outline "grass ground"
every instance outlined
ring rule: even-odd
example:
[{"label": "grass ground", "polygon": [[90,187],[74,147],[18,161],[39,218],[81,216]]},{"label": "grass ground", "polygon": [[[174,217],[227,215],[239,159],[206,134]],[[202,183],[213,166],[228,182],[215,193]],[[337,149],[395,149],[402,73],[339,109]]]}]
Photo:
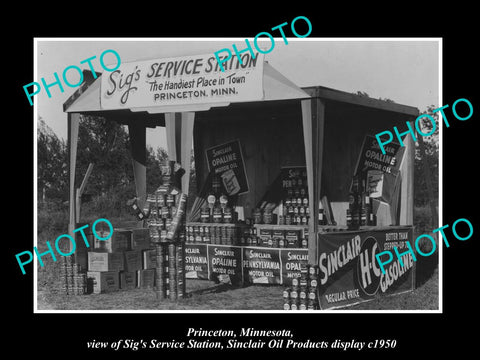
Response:
[{"label": "grass ground", "polygon": [[[187,280],[187,289],[188,297],[175,303],[165,300],[161,301],[157,300],[153,291],[148,289],[121,290],[117,292],[104,294],[95,294],[80,296],[70,296],[52,293],[44,290],[38,292],[37,303],[38,310],[281,310],[283,306],[282,294],[283,286],[252,286],[233,288],[227,285],[217,285],[210,281],[194,280]],[[438,309],[438,274],[436,270],[432,277],[420,287],[412,292],[386,297],[379,297],[373,300],[346,308],[345,310],[432,310]]]},{"label": "grass ground", "polygon": [[[232,287],[228,285],[220,285],[210,281],[198,280],[187,280],[187,297],[177,302],[163,301],[157,300],[153,290],[145,289],[123,290],[116,292],[104,294],[94,294],[79,296],[68,296],[60,293],[57,276],[58,264],[45,259],[45,266],[38,269],[38,281],[37,306],[38,310],[279,310],[283,309],[283,286],[258,286]],[[435,254],[424,258],[419,257],[417,263],[415,291],[388,297],[380,296],[370,301],[345,308],[347,310],[438,310],[439,295],[438,291],[439,275]],[[45,241],[53,239],[66,232],[66,214],[63,210],[59,212],[46,214],[39,211],[38,241],[37,245],[40,251],[45,245]],[[122,222],[121,218],[109,218],[114,225]],[[415,237],[427,231],[422,228],[422,232],[416,231]],[[95,220],[99,216],[84,221]]]}]

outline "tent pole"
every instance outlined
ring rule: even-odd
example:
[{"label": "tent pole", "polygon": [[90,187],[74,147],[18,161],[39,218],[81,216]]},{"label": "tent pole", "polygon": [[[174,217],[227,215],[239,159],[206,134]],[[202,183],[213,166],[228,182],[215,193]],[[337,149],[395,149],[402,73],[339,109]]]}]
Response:
[{"label": "tent pole", "polygon": [[[68,231],[69,235],[73,237],[74,233],[73,232],[76,226],[76,203],[75,199],[76,195],[75,190],[75,178],[76,162],[78,139],[78,134],[80,118],[80,113],[68,113],[68,137],[69,159],[69,220]],[[70,242],[70,252],[72,245]]]},{"label": "tent pole", "polygon": [[317,264],[317,249],[318,243],[316,238],[318,231],[318,206],[320,199],[321,182],[323,161],[323,143],[325,115],[325,106],[323,101],[318,98],[301,100],[304,139],[309,193],[309,200],[310,220],[309,225],[308,260],[310,264]]},{"label": "tent pole", "polygon": [[168,157],[170,161],[174,161],[176,160],[175,129],[175,124],[176,120],[175,113],[165,113],[165,121],[166,133],[167,147]]},{"label": "tent pole", "polygon": [[405,152],[403,158],[404,159],[401,166],[400,171],[402,177],[401,190],[399,225],[413,225],[413,201],[414,197],[413,190],[413,182],[414,160],[415,155],[413,137],[408,133],[406,137],[403,141],[405,145]]},{"label": "tent pole", "polygon": [[139,200],[138,202],[140,207],[142,208],[146,199],[146,128],[144,123],[138,122],[133,122],[128,124],[128,128],[130,140],[133,167],[136,191],[136,195]]},{"label": "tent pole", "polygon": [[181,121],[182,125],[181,130],[181,160],[180,162],[185,172],[182,179],[182,192],[188,194],[189,190],[189,185],[191,165],[191,155],[193,139],[193,130],[194,124],[195,112],[183,112],[181,115]]}]

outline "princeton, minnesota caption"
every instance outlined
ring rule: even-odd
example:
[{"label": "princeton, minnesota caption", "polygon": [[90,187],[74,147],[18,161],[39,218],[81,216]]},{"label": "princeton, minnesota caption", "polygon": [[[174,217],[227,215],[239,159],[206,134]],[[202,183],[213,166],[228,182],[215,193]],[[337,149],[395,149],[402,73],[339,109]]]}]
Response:
[{"label": "princeton, minnesota caption", "polygon": [[178,341],[173,339],[169,340],[147,339],[131,339],[125,338],[112,341],[99,341],[94,339],[86,343],[88,349],[130,350],[135,351],[150,349],[216,349],[220,350],[231,349],[331,349],[345,351],[349,350],[380,349],[394,349],[397,345],[396,339],[376,339],[368,341],[358,341],[354,339],[336,339],[332,341],[306,340],[295,340],[292,331],[287,329],[273,330],[259,330],[252,328],[242,328],[238,331],[217,329],[218,330],[205,330],[201,328],[188,328],[186,335],[186,340]]}]

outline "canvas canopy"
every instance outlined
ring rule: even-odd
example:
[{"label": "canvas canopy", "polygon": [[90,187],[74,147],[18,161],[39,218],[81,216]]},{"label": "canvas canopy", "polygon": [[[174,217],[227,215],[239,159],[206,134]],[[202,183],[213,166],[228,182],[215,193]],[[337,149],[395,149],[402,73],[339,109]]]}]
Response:
[{"label": "canvas canopy", "polygon": [[266,62],[261,58],[261,64],[257,62],[257,66],[261,71],[258,81],[260,85],[261,96],[256,100],[231,99],[230,101],[207,101],[177,105],[162,105],[142,107],[127,107],[120,109],[106,109],[101,100],[102,87],[105,83],[101,78],[110,75],[107,73],[101,74],[84,71],[84,82],[77,90],[64,104],[64,110],[68,115],[68,125],[70,165],[70,221],[69,228],[72,232],[78,219],[76,215],[75,180],[76,157],[80,114],[96,115],[117,121],[128,126],[130,138],[137,197],[144,200],[146,193],[146,168],[145,164],[146,134],[146,127],[166,126],[169,159],[182,163],[186,173],[183,177],[182,190],[188,193],[190,167],[184,164],[189,165],[195,115],[197,111],[207,111],[212,108],[229,106],[233,102],[275,101],[310,98],[309,94],[301,89]]}]

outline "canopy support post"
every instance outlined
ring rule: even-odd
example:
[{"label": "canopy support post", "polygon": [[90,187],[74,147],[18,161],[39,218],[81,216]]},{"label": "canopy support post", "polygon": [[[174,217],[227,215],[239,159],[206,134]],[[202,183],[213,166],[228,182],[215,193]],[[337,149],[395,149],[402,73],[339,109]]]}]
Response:
[{"label": "canopy support post", "polygon": [[195,113],[193,112],[184,112],[180,113],[165,113],[165,122],[167,138],[167,144],[169,160],[180,163],[185,172],[182,179],[182,192],[188,193],[189,187],[191,156],[193,137],[193,132]]},{"label": "canopy support post", "polygon": [[133,122],[128,124],[128,128],[130,140],[133,167],[136,192],[136,196],[139,200],[138,202],[140,207],[143,208],[144,203],[146,200],[146,129],[145,124],[138,122]]},{"label": "canopy support post", "polygon": [[310,215],[309,230],[308,253],[308,260],[309,264],[317,264],[317,252],[318,216],[320,196],[323,161],[325,110],[325,104],[320,98],[313,98],[301,101],[304,138],[309,196],[309,205]]},{"label": "canopy support post", "polygon": [[[68,137],[69,159],[69,220],[68,231],[69,235],[73,237],[74,235],[73,231],[75,230],[76,224],[76,203],[75,196],[76,198],[75,183],[76,160],[77,154],[78,136],[80,117],[80,113],[68,113]],[[72,251],[72,242],[69,243],[70,251]]]}]

